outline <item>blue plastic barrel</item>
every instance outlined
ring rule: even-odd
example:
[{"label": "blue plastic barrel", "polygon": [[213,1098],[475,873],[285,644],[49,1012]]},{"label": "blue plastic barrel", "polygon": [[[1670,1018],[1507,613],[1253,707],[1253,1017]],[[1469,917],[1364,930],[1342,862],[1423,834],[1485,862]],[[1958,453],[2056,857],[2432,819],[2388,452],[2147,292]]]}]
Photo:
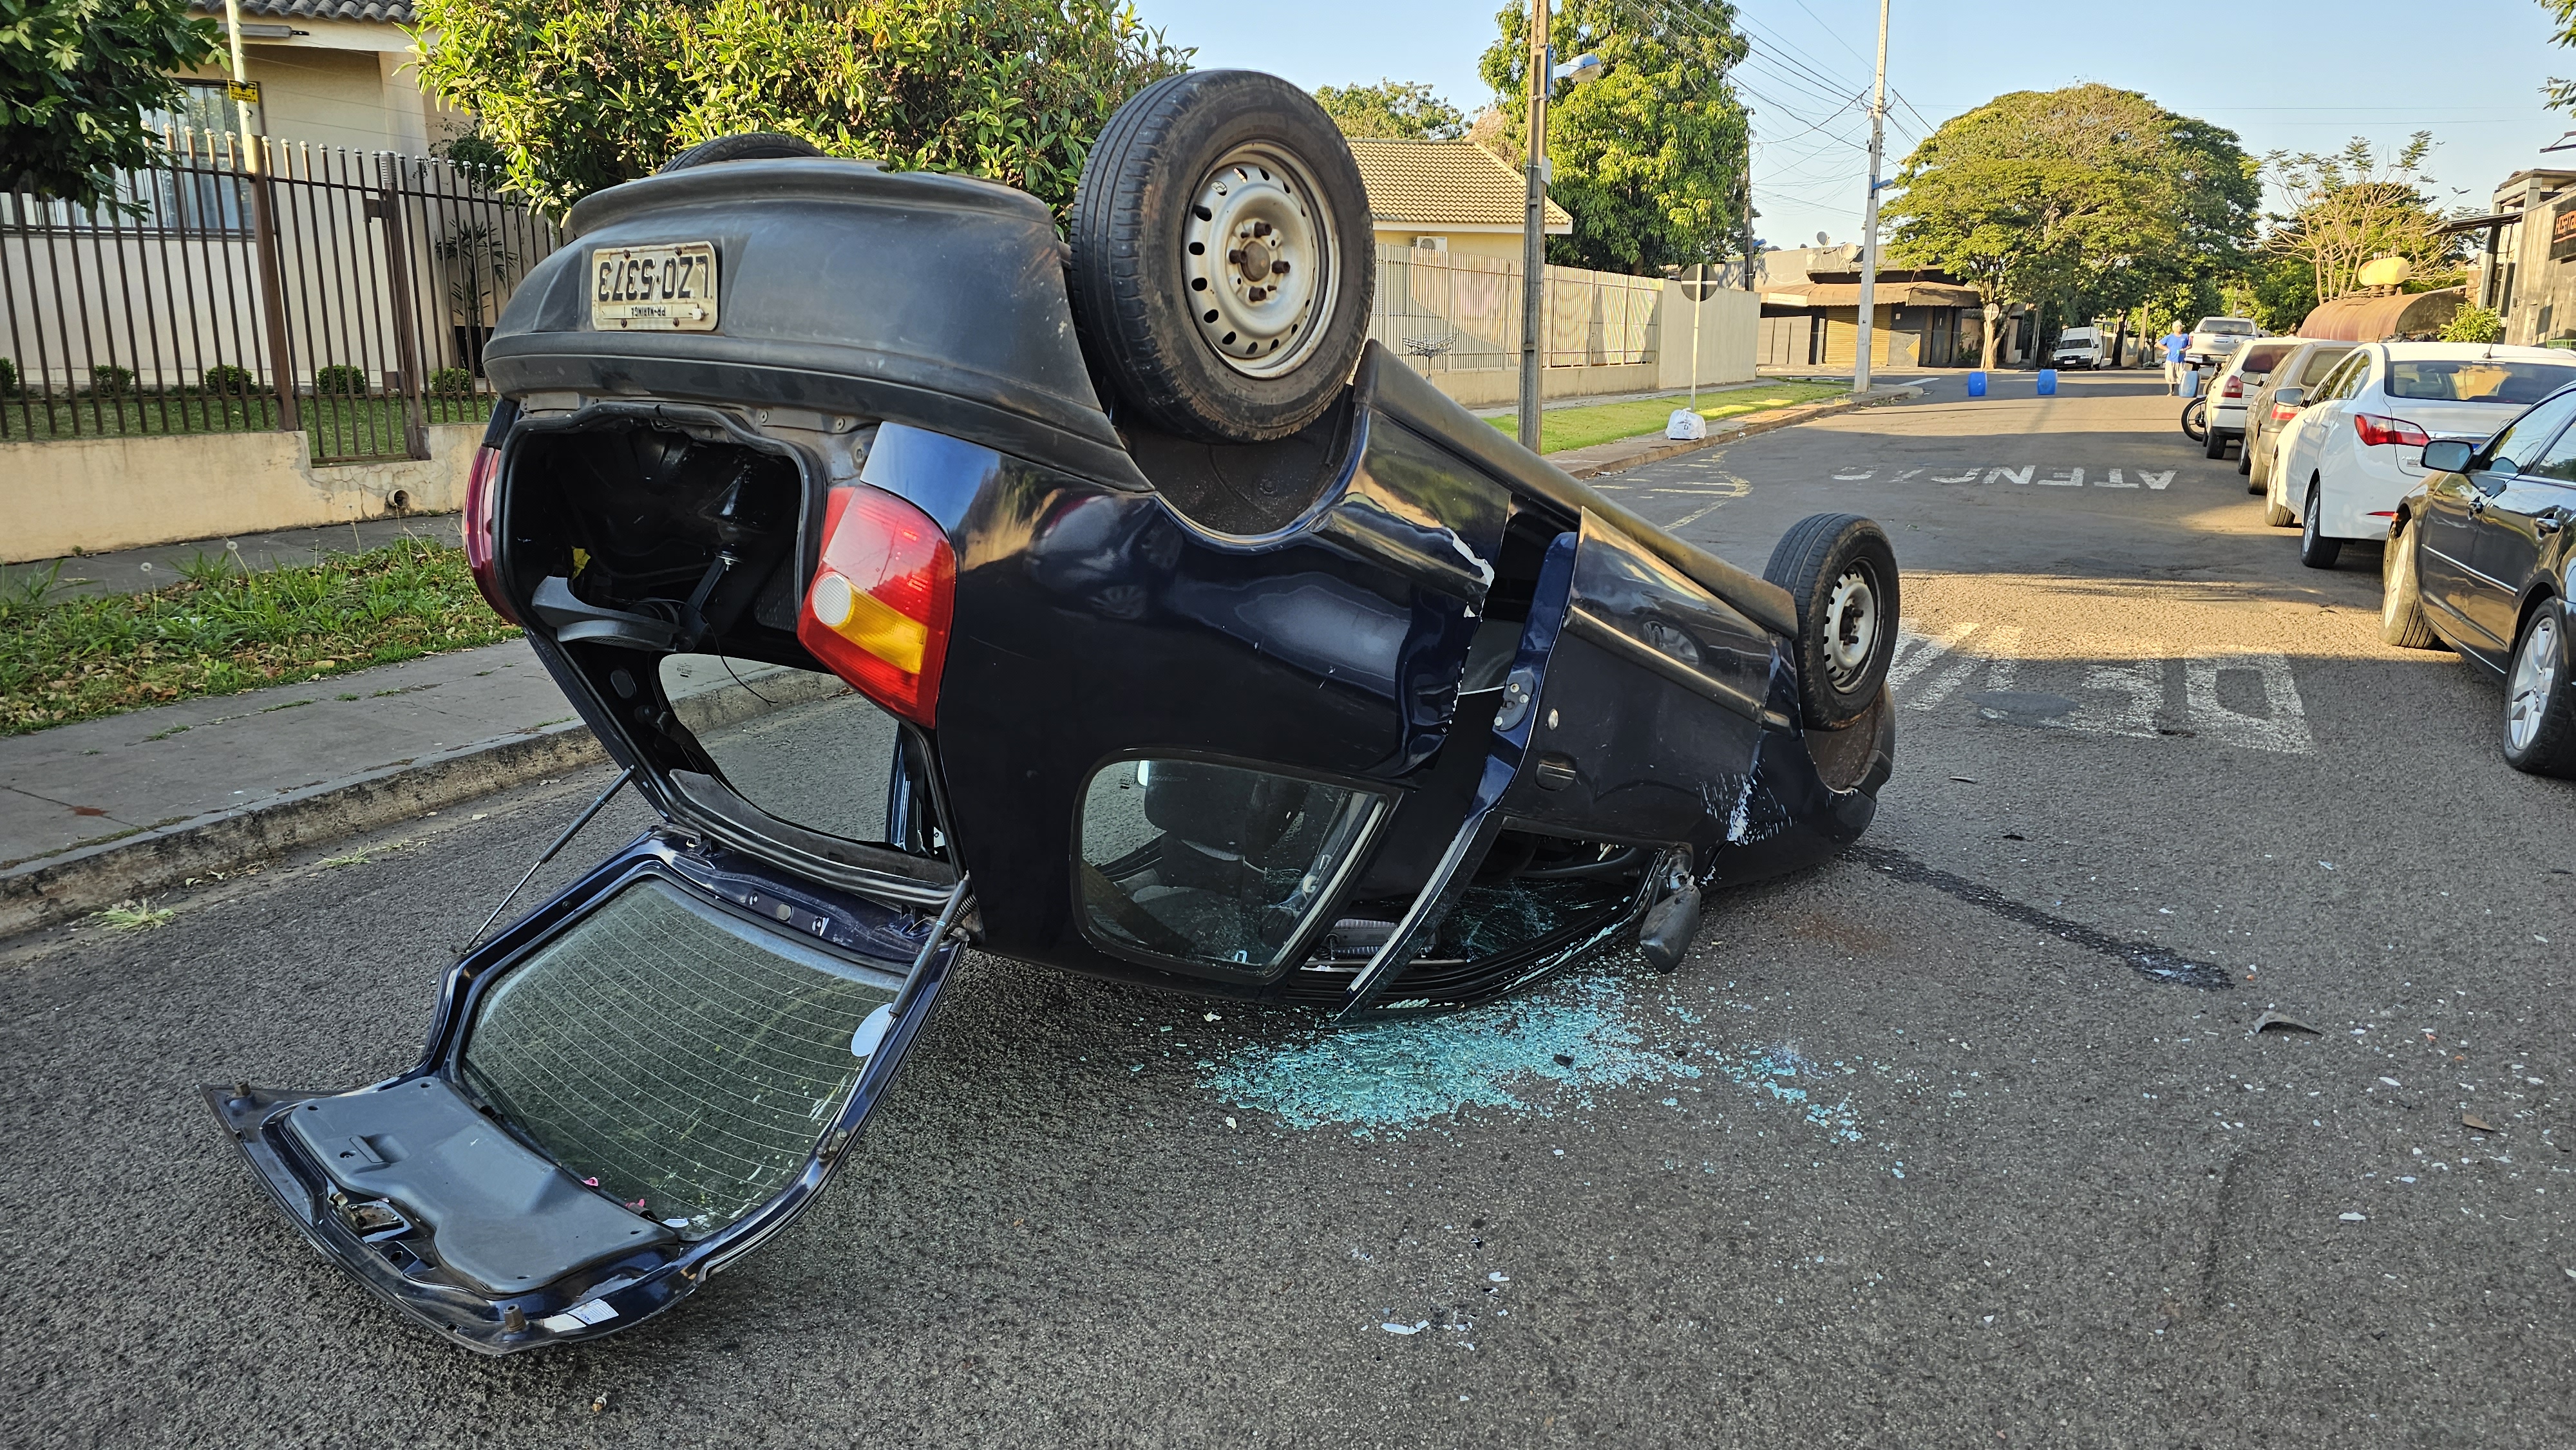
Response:
[{"label": "blue plastic barrel", "polygon": [[2056,369],[2040,369],[2037,374],[2037,396],[2052,396],[2057,393],[2058,383],[2058,375]]},{"label": "blue plastic barrel", "polygon": [[2200,375],[2197,368],[2187,367],[2180,371],[2179,395],[2187,399],[2197,396],[2200,388]]},{"label": "blue plastic barrel", "polygon": [[1969,373],[1967,381],[1967,396],[1971,398],[1986,397],[1988,390],[1988,376],[1985,371],[1980,370]]}]

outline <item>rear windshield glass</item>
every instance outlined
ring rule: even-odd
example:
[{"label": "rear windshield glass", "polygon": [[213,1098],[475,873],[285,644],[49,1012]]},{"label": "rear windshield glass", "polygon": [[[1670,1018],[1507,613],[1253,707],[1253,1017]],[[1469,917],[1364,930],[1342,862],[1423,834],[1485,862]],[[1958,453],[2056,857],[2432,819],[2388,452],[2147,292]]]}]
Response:
[{"label": "rear windshield glass", "polygon": [[2207,333],[2240,336],[2253,336],[2256,330],[2252,322],[2240,319],[2218,318],[2207,318],[2202,320],[2196,330]]},{"label": "rear windshield glass", "polygon": [[2300,381],[2303,385],[2312,386],[2321,382],[2352,350],[2349,346],[2337,348],[2319,348],[2312,352],[2303,368]]},{"label": "rear windshield glass", "polygon": [[2272,371],[2295,344],[2285,343],[2257,343],[2241,349],[2238,354],[2240,370],[2245,373],[2266,374]]},{"label": "rear windshield glass", "polygon": [[2576,380],[2576,367],[2529,362],[2473,359],[2391,360],[2385,390],[2391,398],[2529,405]]},{"label": "rear windshield glass", "polygon": [[480,1001],[459,1067],[463,1084],[503,1121],[577,1178],[688,1239],[706,1236],[740,1219],[789,1185],[805,1166],[867,1064],[853,1052],[854,1037],[876,1009],[891,1002],[901,981],[748,924],[656,878],[626,888],[506,974]]}]

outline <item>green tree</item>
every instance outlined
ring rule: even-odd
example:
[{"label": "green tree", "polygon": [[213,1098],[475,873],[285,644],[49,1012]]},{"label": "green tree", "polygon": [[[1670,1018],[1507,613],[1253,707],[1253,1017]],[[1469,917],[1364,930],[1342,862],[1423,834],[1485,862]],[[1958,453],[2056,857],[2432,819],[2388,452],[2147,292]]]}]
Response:
[{"label": "green tree", "polygon": [[88,206],[106,204],[138,210],[113,198],[116,173],[149,165],[161,141],[145,124],[145,111],[175,107],[181,95],[172,73],[202,64],[218,52],[215,22],[188,17],[186,0],[0,0],[0,191],[22,191]]},{"label": "green tree", "polygon": [[[1605,70],[1588,84],[1557,93],[1548,107],[1547,151],[1554,173],[1550,194],[1575,220],[1572,236],[1549,239],[1551,262],[1650,275],[1670,265],[1716,262],[1732,255],[1742,228],[1747,115],[1726,74],[1746,53],[1746,41],[1733,29],[1733,7],[1718,2],[1695,6],[1684,25],[1672,7],[1656,7],[1651,15],[1624,0],[1571,0],[1552,14],[1550,40],[1561,58],[1589,51],[1601,57]],[[1480,58],[1480,75],[1497,93],[1515,157],[1526,132],[1527,10],[1514,6],[1498,13],[1500,37]]]},{"label": "green tree", "polygon": [[2462,237],[2444,232],[2445,219],[2430,201],[2434,181],[2422,171],[2433,145],[2430,132],[2416,132],[2402,148],[2384,154],[2358,136],[2337,153],[2271,153],[2265,160],[2273,181],[2289,202],[2288,214],[2275,217],[2264,244],[2269,251],[2295,259],[2310,270],[2314,299],[2328,302],[2359,288],[2358,272],[2365,263],[2386,256],[2404,257],[2410,265],[2409,287],[2418,290],[2457,282],[2467,247]]},{"label": "green tree", "polygon": [[2121,311],[2180,287],[2215,292],[2214,279],[2237,269],[2261,199],[2257,166],[2225,129],[2166,111],[2141,94],[2088,83],[2053,92],[2011,92],[1946,122],[1905,158],[1881,214],[1892,224],[1891,253],[1903,262],[1944,268],[1977,290],[1984,304],[1984,356],[1993,366],[1996,325],[2009,301],[2064,305],[2082,316]]},{"label": "green tree", "polygon": [[1173,48],[1117,0],[420,0],[421,76],[441,100],[477,115],[477,132],[500,152],[514,187],[557,214],[591,192],[649,173],[678,150],[720,135],[766,129],[800,136],[833,155],[879,159],[896,168],[968,172],[1024,188],[1061,210],[1069,203],[1089,146],[1118,104],[1153,80],[1186,69],[1190,51]]},{"label": "green tree", "polygon": [[1464,136],[1467,121],[1459,109],[1438,97],[1428,84],[1382,80],[1374,85],[1321,86],[1314,95],[1346,137],[1421,140],[1453,140]]}]

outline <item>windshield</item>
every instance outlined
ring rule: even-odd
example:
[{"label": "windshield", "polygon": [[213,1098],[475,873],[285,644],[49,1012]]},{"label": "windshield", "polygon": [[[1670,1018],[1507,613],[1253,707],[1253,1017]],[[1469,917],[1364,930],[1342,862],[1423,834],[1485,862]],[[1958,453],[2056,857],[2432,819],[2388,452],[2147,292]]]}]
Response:
[{"label": "windshield", "polygon": [[630,886],[519,964],[484,994],[462,1054],[461,1081],[510,1126],[565,1169],[631,1209],[695,1239],[733,1223],[788,1186],[804,1167],[868,1062],[853,1038],[877,1008],[892,1001],[900,981],[742,921],[656,878]]},{"label": "windshield", "polygon": [[2237,355],[2237,365],[2242,373],[2269,374],[2294,345],[2289,343],[2263,343],[2241,349]]},{"label": "windshield", "polygon": [[2413,359],[2390,361],[2385,391],[2395,399],[2529,405],[2576,380],[2576,366],[2482,359]]},{"label": "windshield", "polygon": [[2195,330],[2214,334],[2251,337],[2256,331],[2254,324],[2248,320],[2227,318],[2203,318]]}]

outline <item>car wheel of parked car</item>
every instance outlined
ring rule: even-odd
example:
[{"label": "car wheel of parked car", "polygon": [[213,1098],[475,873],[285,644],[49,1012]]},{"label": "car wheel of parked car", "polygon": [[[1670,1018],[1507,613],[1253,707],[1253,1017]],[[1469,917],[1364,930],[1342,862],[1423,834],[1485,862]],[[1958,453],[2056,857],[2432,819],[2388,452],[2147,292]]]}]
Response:
[{"label": "car wheel of parked car", "polygon": [[2567,616],[2562,601],[2553,598],[2540,601],[2525,622],[2514,653],[2505,700],[2504,756],[2510,765],[2529,773],[2576,777],[2576,697],[2576,683],[2571,683]]},{"label": "car wheel of parked car", "polygon": [[2207,406],[2205,398],[2194,398],[2185,404],[2181,417],[2181,427],[2186,436],[2196,442],[2203,442],[2208,435],[2206,414]]},{"label": "car wheel of parked car", "polygon": [[752,132],[716,137],[689,147],[670,158],[657,169],[657,174],[665,174],[709,164],[748,160],[820,158],[828,154],[814,144],[796,136],[772,132]]},{"label": "car wheel of parked car", "polygon": [[1084,348],[1123,400],[1155,428],[1211,442],[1259,442],[1293,434],[1322,415],[1349,380],[1367,335],[1374,278],[1373,223],[1362,180],[1342,133],[1309,94],[1272,75],[1219,69],[1172,76],[1140,91],[1114,114],[1085,163],[1071,214],[1071,299]]},{"label": "car wheel of parked car", "polygon": [[2221,459],[2225,456],[2229,438],[2222,430],[2205,427],[2203,443],[2204,449],[2204,457],[2210,459]]},{"label": "car wheel of parked car", "polygon": [[2272,460],[2269,448],[2248,447],[2244,450],[2248,457],[2249,492],[2265,492],[2269,481]]},{"label": "car wheel of parked car", "polygon": [[1763,576],[1794,596],[1800,628],[1797,645],[1802,712],[1807,729],[1837,729],[1860,717],[1877,698],[1893,656],[1899,607],[1897,566],[1890,541],[1878,524],[1858,515],[1840,513],[1809,516],[1791,527],[1776,544]]},{"label": "car wheel of parked car", "polygon": [[2341,539],[2323,536],[2321,532],[2321,503],[2319,486],[2313,479],[2306,494],[2301,520],[2302,533],[2300,551],[2301,562],[2309,568],[2330,569],[2336,566],[2342,545]]},{"label": "car wheel of parked car", "polygon": [[2423,612],[2417,581],[2414,533],[2403,521],[2392,533],[2383,555],[2383,590],[2380,631],[2383,642],[2397,647],[2420,649],[2441,647]]},{"label": "car wheel of parked car", "polygon": [[[2251,478],[2254,455],[2250,434],[2238,441],[2239,474]],[[2248,493],[2260,491],[2262,485],[2258,482],[2248,482]]]}]

